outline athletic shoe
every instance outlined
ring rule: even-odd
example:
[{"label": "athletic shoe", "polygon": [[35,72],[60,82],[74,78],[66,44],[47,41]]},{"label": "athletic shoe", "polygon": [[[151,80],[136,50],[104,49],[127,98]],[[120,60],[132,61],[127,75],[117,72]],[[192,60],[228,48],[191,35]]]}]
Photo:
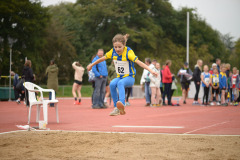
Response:
[{"label": "athletic shoe", "polygon": [[162,106],[162,104],[156,104],[156,107],[158,107]]},{"label": "athletic shoe", "polygon": [[117,104],[116,104],[118,109],[120,113],[120,115],[125,115],[126,114],[125,109],[125,107],[121,101],[118,101]]},{"label": "athletic shoe", "polygon": [[119,110],[116,106],[113,111],[108,115],[112,116],[116,116],[120,114]]},{"label": "athletic shoe", "polygon": [[191,104],[194,105],[200,105],[198,101],[195,101]]},{"label": "athletic shoe", "polygon": [[183,104],[186,104],[186,101],[183,101]]},{"label": "athletic shoe", "polygon": [[220,105],[222,106],[228,106],[228,104],[227,103],[223,103],[223,104]]},{"label": "athletic shoe", "polygon": [[126,106],[130,106],[130,103],[128,102],[125,103]]},{"label": "athletic shoe", "polygon": [[209,104],[212,106],[214,106],[214,103],[212,102]]},{"label": "athletic shoe", "polygon": [[17,104],[21,104],[20,100],[16,100],[16,102]]},{"label": "athletic shoe", "polygon": [[156,104],[151,104],[150,107],[156,107]]},{"label": "athletic shoe", "polygon": [[218,106],[222,105],[218,102],[215,104]]},{"label": "athletic shoe", "polygon": [[150,106],[150,103],[148,103],[144,106]]},{"label": "athletic shoe", "polygon": [[236,102],[235,101],[234,106],[238,106],[238,102]]},{"label": "athletic shoe", "polygon": [[79,102],[78,101],[74,101],[74,105],[79,105]]},{"label": "athletic shoe", "polygon": [[206,106],[206,104],[204,103],[202,103],[201,106]]}]

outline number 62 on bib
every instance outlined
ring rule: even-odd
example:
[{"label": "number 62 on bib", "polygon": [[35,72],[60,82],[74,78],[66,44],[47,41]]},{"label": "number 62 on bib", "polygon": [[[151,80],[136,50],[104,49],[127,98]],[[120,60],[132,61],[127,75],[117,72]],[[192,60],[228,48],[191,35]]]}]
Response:
[{"label": "number 62 on bib", "polygon": [[115,69],[117,74],[122,75],[130,74],[129,73],[129,62],[127,61],[120,61],[114,60]]}]

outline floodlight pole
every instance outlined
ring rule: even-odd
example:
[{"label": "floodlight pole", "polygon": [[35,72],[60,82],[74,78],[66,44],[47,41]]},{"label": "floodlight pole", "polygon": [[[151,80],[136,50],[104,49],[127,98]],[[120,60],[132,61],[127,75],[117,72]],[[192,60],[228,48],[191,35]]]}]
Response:
[{"label": "floodlight pole", "polygon": [[9,78],[9,101],[11,101],[11,70],[12,56],[12,47],[10,47],[10,65]]},{"label": "floodlight pole", "polygon": [[186,49],[186,55],[187,53],[186,57],[186,60],[189,64],[189,12],[187,12],[187,36]]}]

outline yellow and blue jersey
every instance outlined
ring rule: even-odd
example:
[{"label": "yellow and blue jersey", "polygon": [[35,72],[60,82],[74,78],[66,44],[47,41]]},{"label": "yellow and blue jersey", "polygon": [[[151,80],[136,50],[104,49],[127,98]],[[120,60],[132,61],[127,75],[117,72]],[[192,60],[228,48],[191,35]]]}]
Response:
[{"label": "yellow and blue jersey", "polygon": [[215,86],[219,86],[219,74],[213,74],[211,75],[212,81],[212,85]]},{"label": "yellow and blue jersey", "polygon": [[[126,46],[125,47],[123,53],[120,55],[119,56],[113,47],[108,53],[107,51],[106,56],[105,54],[106,59],[112,59],[114,61],[115,67],[117,73],[117,77],[123,78],[128,76],[135,77],[136,73],[136,69],[134,67],[134,61],[135,63],[138,59],[138,58],[135,54],[132,49]],[[121,63],[122,62],[124,63]]]}]

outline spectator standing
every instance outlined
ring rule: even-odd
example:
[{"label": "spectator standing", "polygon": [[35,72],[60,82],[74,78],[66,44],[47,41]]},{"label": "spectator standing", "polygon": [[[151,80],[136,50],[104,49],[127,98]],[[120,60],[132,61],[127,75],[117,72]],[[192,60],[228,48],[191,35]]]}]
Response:
[{"label": "spectator standing", "polygon": [[[58,90],[58,71],[59,71],[57,66],[54,61],[55,60],[51,60],[50,63],[50,64],[47,68],[45,74],[47,77],[47,87],[48,89],[52,89],[55,91],[55,95],[57,90]],[[52,92],[49,92],[49,100],[53,99],[52,98]],[[51,102],[50,107],[53,107],[54,105],[54,103],[52,103]]]},{"label": "spectator standing", "polygon": [[165,99],[163,99],[164,96],[165,98],[164,94],[165,96],[164,88],[164,84],[162,80],[163,80],[163,70],[164,70],[166,65],[162,65],[161,74],[161,79],[160,88],[162,96],[162,100],[163,101],[165,101]]},{"label": "spectator standing", "polygon": [[159,88],[161,80],[160,69],[160,64],[158,63],[156,63],[156,68],[155,66],[152,70],[156,72],[157,74],[157,76],[155,76],[151,74],[150,73],[149,77],[151,81],[150,80],[151,96],[151,106],[160,106],[161,102],[162,102],[161,97],[160,86]]},{"label": "spectator standing", "polygon": [[[204,65],[204,71],[201,75],[202,86],[204,91],[203,100],[202,105],[208,105],[209,87],[210,85],[210,79],[211,77],[209,72],[207,71],[209,70],[207,65]],[[205,104],[204,102],[205,98],[206,99],[205,103],[206,102]]]},{"label": "spectator standing", "polygon": [[220,69],[221,61],[218,57],[216,60],[216,62],[219,75],[220,73]]},{"label": "spectator standing", "polygon": [[19,83],[21,83],[19,77],[20,76],[16,73],[12,71],[11,70],[11,75],[14,76],[13,83],[13,87],[14,91],[15,99],[18,104],[20,104],[20,100],[24,98],[24,89],[22,84],[19,84],[19,87],[18,84]]},{"label": "spectator standing", "polygon": [[219,89],[219,76],[217,67],[213,68],[213,73],[211,74],[211,78],[210,83],[212,87],[211,97],[211,101],[213,101],[209,104],[213,106],[214,104],[214,94],[216,94],[215,96],[217,106],[218,105],[220,105],[219,101],[219,97],[218,96],[220,92]]},{"label": "spectator standing", "polygon": [[178,82],[176,78],[175,77],[174,75],[173,78],[171,89],[171,97],[173,97],[174,91],[177,90],[177,86],[176,83]]},{"label": "spectator standing", "polygon": [[227,77],[225,71],[226,73],[226,69],[225,64],[221,64],[220,69],[221,71],[219,77],[219,85],[221,96],[221,105],[224,106],[228,106],[228,105],[225,100],[225,96],[227,87]]},{"label": "spectator standing", "polygon": [[231,77],[230,76],[231,80],[230,83],[230,87],[232,90],[232,91],[234,98],[234,106],[237,106],[238,104],[237,100],[239,96],[239,94],[238,87],[240,82],[239,75],[237,73],[237,69],[235,66],[233,69],[233,73]]},{"label": "spectator standing", "polygon": [[180,69],[178,73],[179,78],[180,76],[180,81],[182,89],[183,104],[186,104],[186,100],[188,93],[189,89],[190,81],[192,78],[193,73],[192,72],[190,68],[189,70],[188,64],[189,66],[188,62],[185,62],[183,68]]},{"label": "spectator standing", "polygon": [[[80,105],[81,103],[81,91],[82,83],[82,79],[84,72],[85,69],[82,66],[79,62],[74,62],[72,65],[72,66],[75,71],[74,77],[74,81],[72,89],[72,93],[74,98],[74,105]],[[78,94],[78,99],[77,101],[77,96],[76,91]]]},{"label": "spectator standing", "polygon": [[172,77],[175,76],[171,73],[170,68],[172,63],[171,60],[167,60],[166,62],[166,66],[164,70],[163,71],[163,77],[162,77],[164,85],[164,90],[163,101],[163,105],[166,105],[165,100],[165,94],[167,97],[168,101],[168,105],[172,105],[171,100],[171,93]]},{"label": "spectator standing", "polygon": [[[150,79],[149,77],[150,73],[146,68],[145,70],[144,68],[143,73],[141,77],[140,83],[143,89],[143,83],[144,85],[144,89],[145,93],[146,105],[144,106],[150,106],[151,102],[151,96],[150,83]],[[149,58],[145,58],[145,64],[150,68],[154,68],[154,66],[155,65],[151,64],[151,59]]]},{"label": "spectator standing", "polygon": [[[24,78],[24,81],[27,82],[33,82],[35,78],[34,73],[33,75],[33,71],[31,67],[32,65],[31,60],[26,60],[26,62],[25,62],[22,74],[22,78]],[[26,92],[25,96],[25,100],[26,106],[29,106],[29,103],[28,92],[26,89],[25,92],[26,90],[25,94]]]},{"label": "spectator standing", "polygon": [[194,98],[193,105],[199,105],[198,98],[200,88],[201,76],[202,64],[203,64],[202,60],[198,59],[200,60],[197,60],[197,65],[196,63],[195,68],[193,74],[193,78],[196,90],[195,96]]},{"label": "spectator standing", "polygon": [[[105,60],[92,67],[92,69],[93,73],[94,71],[95,77],[94,79],[95,83],[95,87],[93,95],[93,101],[92,108],[95,109],[106,108],[105,104],[104,106],[104,102],[106,87],[108,72],[106,62]],[[99,59],[103,57],[104,53],[103,49],[98,49],[97,56],[93,59],[92,63],[93,63]]]}]

